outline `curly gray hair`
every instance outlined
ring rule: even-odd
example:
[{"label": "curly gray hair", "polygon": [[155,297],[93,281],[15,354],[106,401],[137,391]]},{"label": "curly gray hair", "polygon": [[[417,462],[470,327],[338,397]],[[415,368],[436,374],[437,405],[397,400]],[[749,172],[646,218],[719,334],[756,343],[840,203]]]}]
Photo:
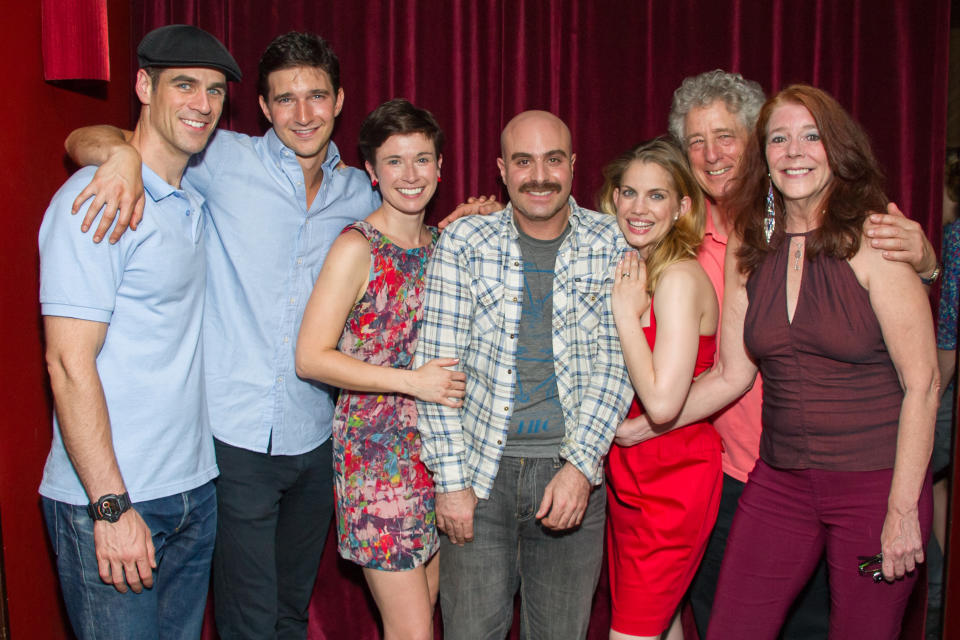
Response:
[{"label": "curly gray hair", "polygon": [[744,79],[742,75],[717,69],[686,78],[674,93],[671,107],[668,118],[668,127],[671,134],[684,150],[684,120],[690,110],[699,107],[705,107],[718,100],[722,100],[730,113],[736,115],[748,131],[753,129],[760,110],[766,99],[764,92],[758,82]]}]

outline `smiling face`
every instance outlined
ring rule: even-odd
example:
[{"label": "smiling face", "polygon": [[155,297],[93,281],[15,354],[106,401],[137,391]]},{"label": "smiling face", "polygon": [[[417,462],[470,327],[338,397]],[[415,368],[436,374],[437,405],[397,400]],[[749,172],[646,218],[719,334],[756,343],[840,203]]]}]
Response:
[{"label": "smiling face", "polygon": [[158,148],[147,150],[147,154],[163,153],[165,157],[184,162],[205,147],[222,113],[226,92],[226,80],[223,72],[206,68],[165,68],[160,71],[154,83],[146,69],[139,69],[136,84],[137,95],[146,107],[145,125],[150,131],[149,138],[163,142],[163,152]]},{"label": "smiling face", "polygon": [[654,162],[633,161],[629,164],[613,194],[613,198],[616,209],[618,224],[628,244],[637,249],[643,259],[669,233],[678,217],[688,214],[691,207],[691,199],[685,196],[681,198],[668,171]]},{"label": "smiling face", "polygon": [[791,215],[818,216],[833,179],[827,156],[816,122],[808,110],[800,104],[786,102],[774,108],[768,121],[765,143],[767,165],[774,185],[782,195],[787,213]]},{"label": "smiling face", "polygon": [[688,112],[684,120],[684,148],[694,176],[705,193],[715,202],[722,199],[731,180],[736,177],[740,162],[749,134],[737,115],[730,112],[722,100],[717,100],[704,107],[695,107]]},{"label": "smiling face", "polygon": [[434,142],[421,132],[408,134],[398,134],[389,137],[375,152],[375,167],[369,161],[364,164],[371,179],[379,180],[379,187],[384,204],[401,213],[421,214],[436,191],[442,156],[437,156]]},{"label": "smiling face", "polygon": [[565,213],[569,213],[568,200],[572,186],[574,157],[572,153],[570,134],[565,124],[554,115],[544,112],[530,111],[518,115],[505,127],[502,137],[502,156],[497,162],[505,185],[517,216],[516,221],[528,235],[549,239],[559,236],[566,224]]},{"label": "smiling face", "polygon": [[318,67],[299,66],[272,71],[268,77],[269,97],[260,96],[261,109],[282,142],[300,158],[318,158],[324,161],[336,118],[339,114],[343,104],[343,90],[334,91],[328,72]]}]

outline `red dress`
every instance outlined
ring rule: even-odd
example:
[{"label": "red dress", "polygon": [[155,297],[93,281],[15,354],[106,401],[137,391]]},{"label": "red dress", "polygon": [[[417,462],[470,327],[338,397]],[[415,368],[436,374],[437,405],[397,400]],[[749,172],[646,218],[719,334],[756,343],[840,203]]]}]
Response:
[{"label": "red dress", "polygon": [[[607,540],[612,610],[611,629],[622,633],[647,636],[659,634],[666,629],[692,579],[702,557],[718,511],[722,481],[720,436],[709,422],[700,422],[676,429],[631,447],[612,446],[607,462],[608,496]],[[716,336],[700,336],[694,375],[698,375],[713,364],[716,347]],[[650,326],[642,329],[652,351],[655,343],[656,323],[651,301]],[[634,417],[642,413],[642,407],[636,397],[628,415]]]}]

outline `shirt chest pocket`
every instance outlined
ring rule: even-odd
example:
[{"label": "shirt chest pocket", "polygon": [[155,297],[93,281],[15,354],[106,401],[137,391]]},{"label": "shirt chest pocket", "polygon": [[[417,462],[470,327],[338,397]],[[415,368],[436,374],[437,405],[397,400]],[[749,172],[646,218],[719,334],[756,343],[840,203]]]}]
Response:
[{"label": "shirt chest pocket", "polygon": [[595,338],[597,333],[604,310],[605,281],[603,276],[587,275],[575,277],[576,303],[575,310],[578,328],[589,338]]},{"label": "shirt chest pocket", "polygon": [[475,334],[482,339],[489,332],[501,330],[504,325],[504,284],[500,281],[479,277],[472,280],[471,287],[476,304],[474,319]]}]

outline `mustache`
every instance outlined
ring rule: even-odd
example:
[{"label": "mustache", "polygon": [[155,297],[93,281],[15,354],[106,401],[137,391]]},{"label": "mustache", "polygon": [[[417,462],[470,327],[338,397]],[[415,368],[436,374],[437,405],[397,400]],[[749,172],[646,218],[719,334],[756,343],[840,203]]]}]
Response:
[{"label": "mustache", "polygon": [[541,182],[539,181],[530,181],[522,184],[519,188],[519,192],[522,193],[532,191],[540,192],[547,191],[551,191],[560,192],[562,187],[559,183],[546,181]]}]

